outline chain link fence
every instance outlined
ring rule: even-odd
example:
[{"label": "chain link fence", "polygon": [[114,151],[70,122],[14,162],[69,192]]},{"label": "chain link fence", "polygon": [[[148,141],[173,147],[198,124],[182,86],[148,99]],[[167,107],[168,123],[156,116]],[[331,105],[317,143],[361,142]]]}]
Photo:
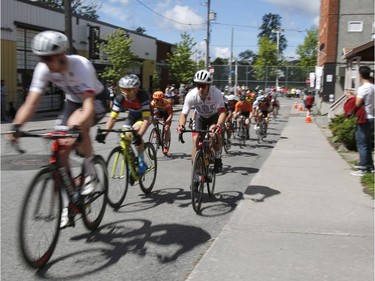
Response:
[{"label": "chain link fence", "polygon": [[235,66],[230,67],[229,65],[213,65],[209,68],[214,71],[214,84],[221,89],[228,85],[232,86],[236,84],[240,86],[248,86],[251,90],[258,86],[264,89],[268,87],[276,86],[278,79],[278,85],[287,89],[296,88],[302,89],[307,87],[306,81],[309,77],[309,73],[315,71],[315,66],[304,67],[300,66],[283,66],[279,67],[275,66],[267,66],[259,72],[261,72],[262,79],[256,79],[256,69],[250,65],[237,65],[237,78],[236,75]]}]

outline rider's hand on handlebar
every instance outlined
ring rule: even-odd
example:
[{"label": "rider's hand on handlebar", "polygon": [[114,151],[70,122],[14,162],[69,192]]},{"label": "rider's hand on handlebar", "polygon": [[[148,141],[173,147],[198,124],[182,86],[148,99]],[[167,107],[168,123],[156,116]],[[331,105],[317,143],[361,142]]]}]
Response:
[{"label": "rider's hand on handlebar", "polygon": [[183,125],[179,125],[176,129],[177,132],[181,133],[181,132],[185,131],[185,126]]},{"label": "rider's hand on handlebar", "polygon": [[16,143],[18,138],[19,138],[20,131],[21,125],[17,124],[12,124],[11,128],[8,134],[6,134],[6,136],[7,140],[13,143]]},{"label": "rider's hand on handlebar", "polygon": [[217,124],[218,125],[216,125],[212,128],[212,132],[217,134],[221,134],[222,130],[222,127],[221,126]]},{"label": "rider's hand on handlebar", "polygon": [[105,143],[106,134],[102,133],[97,133],[96,137],[95,138],[96,141],[100,143],[104,143],[103,144]]}]

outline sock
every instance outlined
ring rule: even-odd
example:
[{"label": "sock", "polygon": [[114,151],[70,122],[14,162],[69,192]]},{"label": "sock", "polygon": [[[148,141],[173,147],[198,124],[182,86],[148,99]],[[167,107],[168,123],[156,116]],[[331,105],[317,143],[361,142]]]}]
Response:
[{"label": "sock", "polygon": [[142,152],[138,152],[138,161],[140,162],[144,162],[144,153]]}]

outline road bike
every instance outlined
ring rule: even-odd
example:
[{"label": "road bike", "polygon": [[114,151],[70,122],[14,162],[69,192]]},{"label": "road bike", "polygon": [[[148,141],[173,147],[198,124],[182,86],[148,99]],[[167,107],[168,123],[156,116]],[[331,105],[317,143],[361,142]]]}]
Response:
[{"label": "road bike", "polygon": [[[183,134],[189,132],[198,133],[198,145],[196,153],[194,158],[192,167],[191,184],[191,196],[193,208],[196,213],[200,215],[203,194],[205,186],[207,188],[207,192],[210,197],[214,197],[214,192],[216,180],[216,174],[214,170],[215,152],[211,144],[210,133],[212,132],[209,130],[185,130],[179,134],[179,141],[184,144]],[[215,141],[217,141],[217,137],[215,134]],[[198,178],[195,178],[197,174]]]},{"label": "road bike", "polygon": [[239,144],[240,148],[242,148],[246,146],[246,141],[249,137],[249,129],[246,124],[245,119],[246,121],[246,117],[242,115],[239,116],[238,134]]},{"label": "road bike", "polygon": [[148,168],[144,174],[137,174],[138,166],[138,158],[135,154],[131,144],[132,137],[129,137],[126,132],[134,134],[138,131],[134,130],[114,129],[104,129],[98,128],[97,133],[99,134],[103,132],[113,132],[118,134],[120,138],[119,145],[112,149],[107,159],[107,164],[109,183],[109,188],[107,194],[108,204],[114,209],[120,208],[126,196],[129,184],[132,185],[138,181],[141,189],[146,195],[151,192],[155,183],[157,172],[157,155],[154,146],[149,142],[144,142],[144,161]]},{"label": "road bike", "polygon": [[230,153],[231,145],[231,141],[229,136],[228,135],[229,132],[231,136],[233,135],[232,126],[230,126],[229,121],[226,121],[224,126],[223,127],[222,134],[223,146],[224,150],[227,154]]},{"label": "road bike", "polygon": [[[81,215],[83,222],[87,229],[92,231],[98,228],[103,218],[107,202],[106,196],[108,185],[108,180],[105,160],[100,155],[93,155],[93,162],[97,178],[96,187],[94,191],[89,195],[81,195],[80,190],[84,183],[84,169],[83,164],[79,174],[74,178],[72,169],[66,170],[61,162],[59,154],[60,150],[73,148],[81,133],[72,131],[53,131],[45,133],[31,133],[31,131],[21,131],[19,132],[7,132],[11,134],[15,134],[19,137],[38,138],[42,138],[51,141],[51,154],[49,163],[41,168],[34,177],[29,186],[24,197],[18,225],[19,229],[18,234],[20,252],[25,262],[30,266],[34,268],[41,268],[48,262],[52,255],[56,246],[61,228],[60,225],[62,209],[65,201],[69,201],[68,209],[69,225],[74,227],[77,215]],[[16,150],[21,153],[26,152],[15,144]],[[63,143],[64,139],[70,143]]]},{"label": "road bike", "polygon": [[272,114],[274,119],[276,119],[278,114],[279,110],[278,102],[276,101],[272,101]]},{"label": "road bike", "polygon": [[263,141],[266,136],[267,128],[266,120],[265,119],[262,113],[261,116],[257,118],[259,118],[259,122],[256,128],[257,141],[259,145],[262,141]]},{"label": "road bike", "polygon": [[169,149],[170,145],[170,141],[168,142],[165,140],[166,134],[165,130],[164,119],[160,118],[154,118],[154,127],[151,131],[150,135],[149,136],[149,142],[153,144],[157,153],[158,150],[161,146],[162,151],[165,156],[169,156],[167,151],[166,153],[164,149]]}]

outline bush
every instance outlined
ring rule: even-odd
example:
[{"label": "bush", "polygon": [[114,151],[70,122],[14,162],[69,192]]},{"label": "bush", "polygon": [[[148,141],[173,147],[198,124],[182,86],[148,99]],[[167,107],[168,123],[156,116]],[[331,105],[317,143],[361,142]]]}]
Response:
[{"label": "bush", "polygon": [[334,138],[333,139],[334,142],[338,142],[343,144],[347,149],[356,151],[355,131],[356,123],[356,118],[347,118],[343,115],[337,115],[336,117],[332,118],[330,124],[329,122],[329,127],[331,130]]}]

